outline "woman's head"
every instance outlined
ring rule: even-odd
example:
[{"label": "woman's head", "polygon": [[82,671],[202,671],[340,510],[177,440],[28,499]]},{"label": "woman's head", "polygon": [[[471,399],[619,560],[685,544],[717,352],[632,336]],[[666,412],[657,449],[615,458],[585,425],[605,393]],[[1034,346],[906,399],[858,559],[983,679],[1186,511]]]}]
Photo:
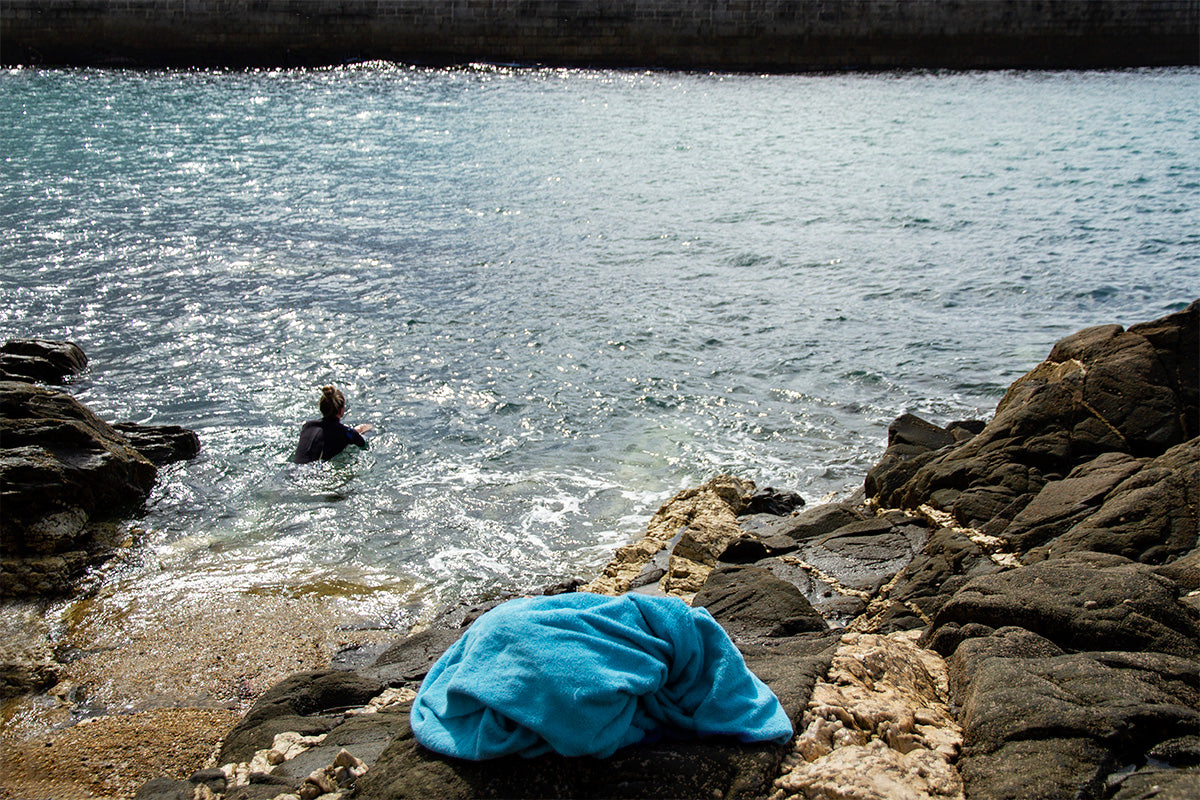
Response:
[{"label": "woman's head", "polygon": [[324,418],[339,418],[344,411],[345,407],[345,399],[343,393],[332,385],[322,386],[322,393],[319,405],[320,412]]}]

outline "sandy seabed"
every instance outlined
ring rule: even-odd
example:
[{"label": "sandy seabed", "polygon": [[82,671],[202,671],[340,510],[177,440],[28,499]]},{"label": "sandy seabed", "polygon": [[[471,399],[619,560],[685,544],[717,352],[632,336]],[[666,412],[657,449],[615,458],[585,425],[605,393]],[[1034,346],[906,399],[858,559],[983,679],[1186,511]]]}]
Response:
[{"label": "sandy seabed", "polygon": [[[356,629],[334,596],[287,596],[233,592],[218,595],[190,594],[150,608],[108,594],[72,603],[59,621],[57,611],[29,626],[29,615],[5,614],[5,629],[20,625],[27,650],[44,649],[45,661],[50,659],[50,629],[61,625],[65,630],[54,635],[56,652],[72,654],[57,669],[58,683],[46,693],[6,699],[0,731],[0,797],[4,800],[72,800],[76,798],[130,799],[145,781],[160,776],[183,778],[209,764],[222,740],[261,693],[290,674],[328,667],[334,654],[349,647],[379,645],[396,639],[403,631]],[[81,714],[95,715],[77,722]]]}]

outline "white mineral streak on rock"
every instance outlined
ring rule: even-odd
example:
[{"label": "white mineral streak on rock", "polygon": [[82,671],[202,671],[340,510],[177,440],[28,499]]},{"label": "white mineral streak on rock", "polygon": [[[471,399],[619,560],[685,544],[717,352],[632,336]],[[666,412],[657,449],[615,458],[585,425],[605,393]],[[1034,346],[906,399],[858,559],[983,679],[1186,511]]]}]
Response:
[{"label": "white mineral streak on rock", "polygon": [[808,562],[793,554],[788,553],[777,556],[778,560],[804,570],[829,586],[835,592],[844,596],[851,596],[866,600],[870,600],[873,596],[871,592],[843,586],[839,580],[834,576],[821,570]]},{"label": "white mineral streak on rock", "polygon": [[1003,567],[1016,567],[1021,565],[1015,554],[1004,550],[1006,544],[1004,540],[998,537],[986,534],[974,528],[963,528],[956,525],[952,515],[925,504],[920,506],[916,511],[923,517],[943,528],[950,528],[965,535],[973,542],[996,564]]},{"label": "white mineral streak on rock", "polygon": [[345,712],[349,716],[376,713],[388,707],[405,703],[412,701],[416,696],[416,691],[408,687],[389,687],[380,694],[370,700],[366,706]]},{"label": "white mineral streak on rock", "polygon": [[772,800],[962,800],[962,783],[954,763],[961,745],[961,732],[947,706],[948,684],[944,663],[937,654],[914,645],[920,632],[912,631],[888,635],[845,633],[825,681],[816,685],[803,719],[803,730],[794,740],[792,753],[786,758]]}]

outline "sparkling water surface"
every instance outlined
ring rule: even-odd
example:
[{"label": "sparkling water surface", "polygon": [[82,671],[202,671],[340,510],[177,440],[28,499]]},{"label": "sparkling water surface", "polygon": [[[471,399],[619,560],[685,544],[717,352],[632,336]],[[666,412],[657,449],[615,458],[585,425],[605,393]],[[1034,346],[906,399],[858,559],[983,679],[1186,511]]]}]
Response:
[{"label": "sparkling water surface", "polygon": [[[856,488],[883,450],[888,422],[907,410],[936,422],[989,417],[1008,384],[1041,360],[1059,337],[1094,324],[1143,322],[1180,309],[1200,295],[1200,70],[766,76],[498,68],[424,69],[372,64],[325,70],[240,72],[6,71],[0,74],[0,336],[69,339],[83,346],[93,366],[69,389],[107,420],[186,425],[202,437],[199,458],[165,468],[126,554],[103,579],[149,604],[195,590],[338,594],[366,618],[402,627],[443,604],[592,576],[671,494],[725,471],[816,500]],[[332,382],[347,393],[347,422],[374,424],[369,449],[305,468],[288,463],[302,422],[315,416],[320,384]]]}]

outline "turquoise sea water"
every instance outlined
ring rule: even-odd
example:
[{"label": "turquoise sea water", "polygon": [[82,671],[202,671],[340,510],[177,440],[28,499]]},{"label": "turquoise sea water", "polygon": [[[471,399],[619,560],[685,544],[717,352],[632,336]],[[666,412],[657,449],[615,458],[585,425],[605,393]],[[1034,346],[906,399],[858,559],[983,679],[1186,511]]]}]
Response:
[{"label": "turquoise sea water", "polygon": [[[888,421],[908,410],[938,423],[989,416],[1008,384],[1043,358],[1057,338],[1092,324],[1145,322],[1200,298],[1200,74],[1198,69],[1073,73],[1028,72],[778,76],[475,68],[436,70],[375,64],[329,70],[244,72],[7,71],[0,74],[0,336],[73,339],[87,351],[93,367],[70,389],[106,419],[189,426],[202,436],[200,458],[164,469],[128,556],[105,577],[152,601],[176,591],[341,591],[364,616],[401,626],[441,603],[592,575],[672,493],[726,471],[815,500],[855,488],[883,450]],[[347,422],[375,424],[370,447],[322,468],[288,464],[301,422],[315,416],[319,385],[333,381],[348,394]]]}]

